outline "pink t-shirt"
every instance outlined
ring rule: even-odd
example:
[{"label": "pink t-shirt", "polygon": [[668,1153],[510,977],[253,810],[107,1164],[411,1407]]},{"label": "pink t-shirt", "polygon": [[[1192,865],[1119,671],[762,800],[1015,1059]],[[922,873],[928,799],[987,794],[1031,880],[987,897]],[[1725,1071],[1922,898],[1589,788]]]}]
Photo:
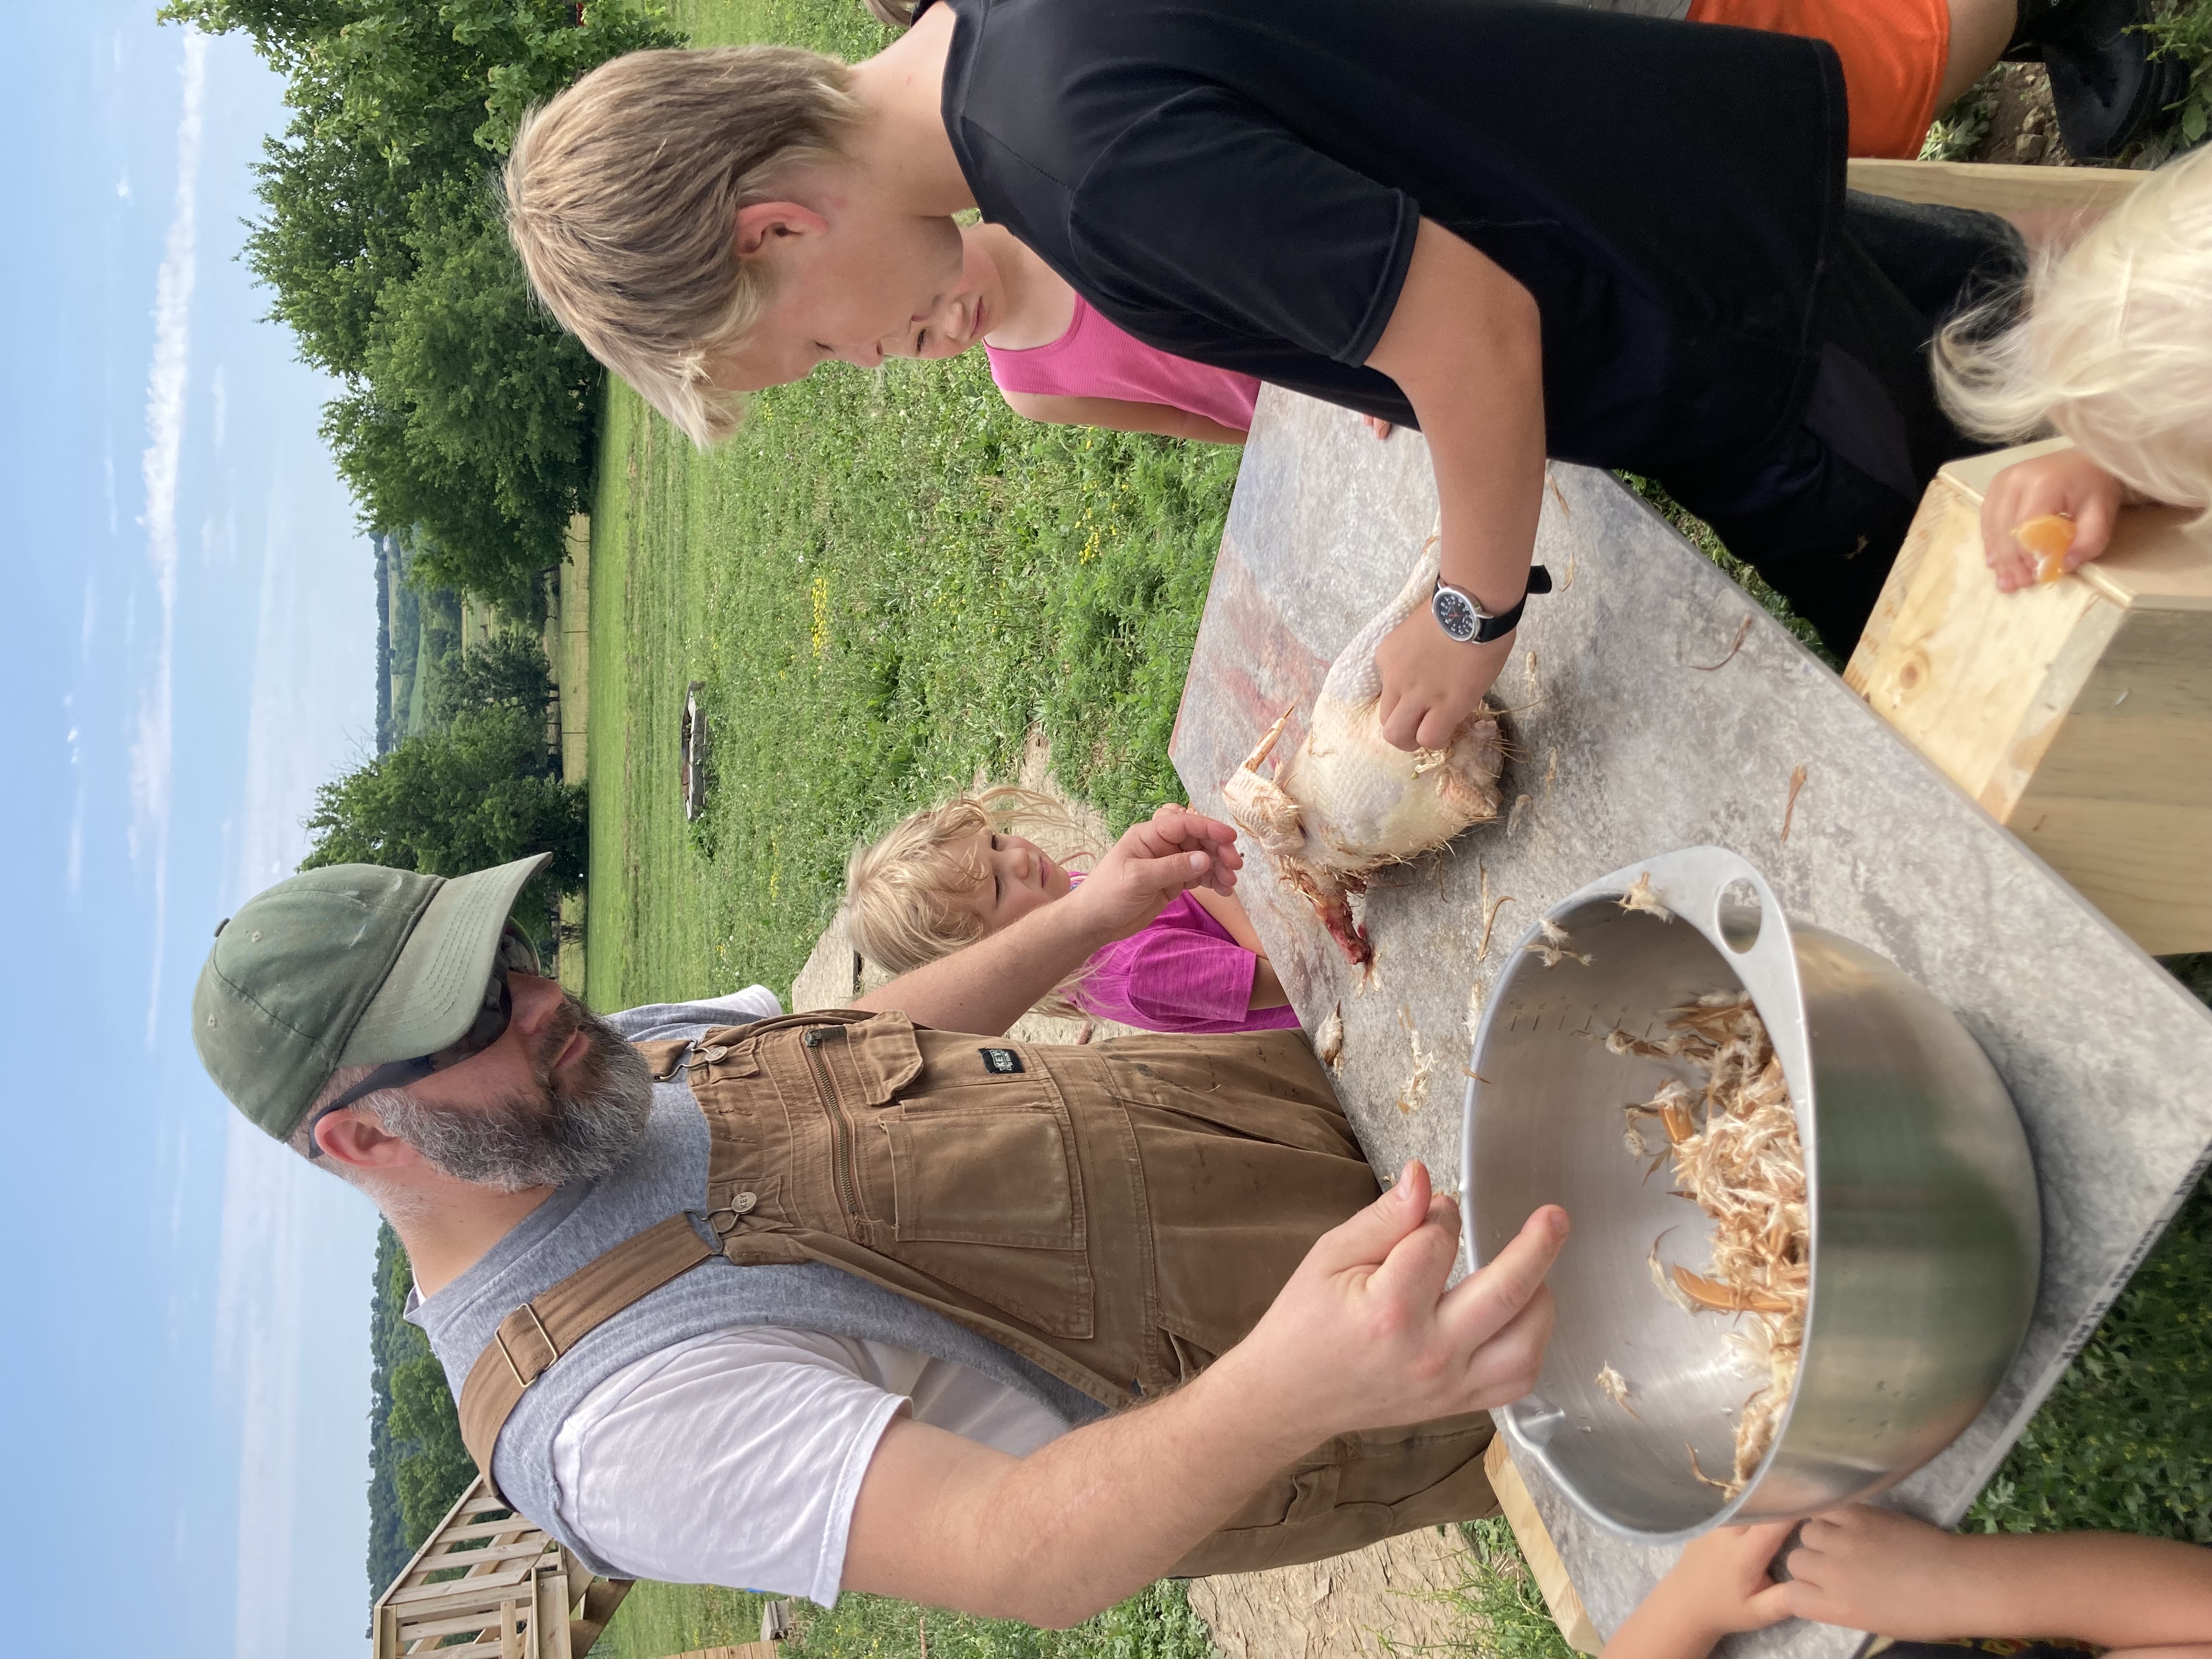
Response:
[{"label": "pink t-shirt", "polygon": [[1235,943],[1227,930],[1189,894],[1178,895],[1148,927],[1095,955],[1073,1000],[1093,1014],[1155,1031],[1196,1034],[1295,1029],[1300,1023],[1290,1006],[1255,1012],[1249,1007],[1258,957]]},{"label": "pink t-shirt", "polygon": [[1079,295],[1071,324],[1059,340],[1034,348],[1006,351],[985,344],[993,377],[1001,391],[1047,396],[1098,398],[1163,404],[1195,413],[1237,431],[1249,431],[1260,383],[1255,377],[1232,373],[1169,354],[1135,339],[1096,311]]}]

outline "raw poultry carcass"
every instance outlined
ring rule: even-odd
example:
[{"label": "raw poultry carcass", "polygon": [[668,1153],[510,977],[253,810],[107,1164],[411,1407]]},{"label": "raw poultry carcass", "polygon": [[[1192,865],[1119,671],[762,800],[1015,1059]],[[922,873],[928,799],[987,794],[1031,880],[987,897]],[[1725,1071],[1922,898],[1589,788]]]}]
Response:
[{"label": "raw poultry carcass", "polygon": [[1389,744],[1381,730],[1376,648],[1390,630],[1430,602],[1438,568],[1433,538],[1401,593],[1360,631],[1332,665],[1313,707],[1305,738],[1270,780],[1258,770],[1277,745],[1293,710],[1277,721],[1224,787],[1230,815],[1269,855],[1285,879],[1307,897],[1353,965],[1365,965],[1373,955],[1364,928],[1353,921],[1348,899],[1364,890],[1371,872],[1441,846],[1467,828],[1498,817],[1503,744],[1494,711],[1480,705],[1460,726],[1446,748],[1408,752]]}]

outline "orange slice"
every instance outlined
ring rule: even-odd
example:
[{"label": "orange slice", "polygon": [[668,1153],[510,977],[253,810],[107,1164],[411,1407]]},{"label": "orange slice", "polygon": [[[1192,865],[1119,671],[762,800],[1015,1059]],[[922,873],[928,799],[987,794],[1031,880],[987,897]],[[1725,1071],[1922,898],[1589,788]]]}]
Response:
[{"label": "orange slice", "polygon": [[2013,533],[2015,541],[2037,559],[2035,581],[2039,585],[2055,582],[2066,574],[2064,560],[2075,540],[2075,525],[2069,516],[2058,514],[2048,514],[2029,519],[2016,527]]}]

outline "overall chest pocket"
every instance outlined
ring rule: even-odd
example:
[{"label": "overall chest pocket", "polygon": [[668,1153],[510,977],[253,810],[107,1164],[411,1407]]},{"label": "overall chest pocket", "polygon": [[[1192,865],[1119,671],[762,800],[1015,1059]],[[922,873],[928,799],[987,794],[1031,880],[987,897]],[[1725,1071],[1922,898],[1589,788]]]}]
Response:
[{"label": "overall chest pocket", "polygon": [[1085,1243],[1082,1188],[1067,1119],[1050,1085],[1042,1078],[993,1079],[973,1090],[956,1090],[904,1098],[883,1119],[894,1190],[894,1237],[902,1242],[962,1243],[1057,1250],[1080,1249]]},{"label": "overall chest pocket", "polygon": [[1094,1325],[1094,1284],[1087,1237],[1084,1188],[1070,1117],[1053,1081],[1036,1070],[994,1074],[978,1050],[969,1048],[967,1064],[952,1056],[934,1056],[925,1074],[878,1119],[893,1192],[891,1237],[880,1247],[915,1267],[981,1298],[1048,1335],[1087,1339]]}]

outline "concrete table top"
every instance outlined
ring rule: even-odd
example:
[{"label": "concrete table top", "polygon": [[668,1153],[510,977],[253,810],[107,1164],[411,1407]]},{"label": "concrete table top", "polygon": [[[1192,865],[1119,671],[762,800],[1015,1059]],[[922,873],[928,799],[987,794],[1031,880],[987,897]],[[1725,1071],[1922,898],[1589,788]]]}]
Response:
[{"label": "concrete table top", "polygon": [[[1761,868],[1791,913],[1883,953],[1955,1012],[1991,1057],[2021,1111],[2037,1162],[2045,1218],[2042,1289],[2027,1344],[1990,1404],[1962,1436],[1887,1500],[1940,1524],[1960,1517],[2212,1156],[2212,1014],[1920,756],[1713,565],[1608,476],[1555,465],[1537,544],[1559,591],[1530,601],[1515,653],[1492,696],[1511,713],[1506,817],[1385,878],[1366,901],[1377,973],[1364,990],[1306,904],[1273,878],[1253,847],[1241,895],[1307,1028],[1340,1006],[1346,1037],[1338,1089],[1376,1166],[1425,1158],[1442,1186],[1457,1182],[1471,1012],[1540,911],[1595,877],[1658,853],[1705,842],[1734,848]],[[1351,414],[1270,388],[1262,397],[1218,562],[1170,752],[1194,805],[1225,817],[1221,787],[1277,715],[1310,702],[1335,652],[1397,591],[1435,520],[1425,444],[1408,432],[1378,443]],[[1532,1494],[1597,1625],[1609,1635],[1674,1559],[1604,1534],[1531,1469]],[[1793,1622],[1724,1645],[1730,1655],[1842,1659],[1862,1645],[1856,1633]]]}]

